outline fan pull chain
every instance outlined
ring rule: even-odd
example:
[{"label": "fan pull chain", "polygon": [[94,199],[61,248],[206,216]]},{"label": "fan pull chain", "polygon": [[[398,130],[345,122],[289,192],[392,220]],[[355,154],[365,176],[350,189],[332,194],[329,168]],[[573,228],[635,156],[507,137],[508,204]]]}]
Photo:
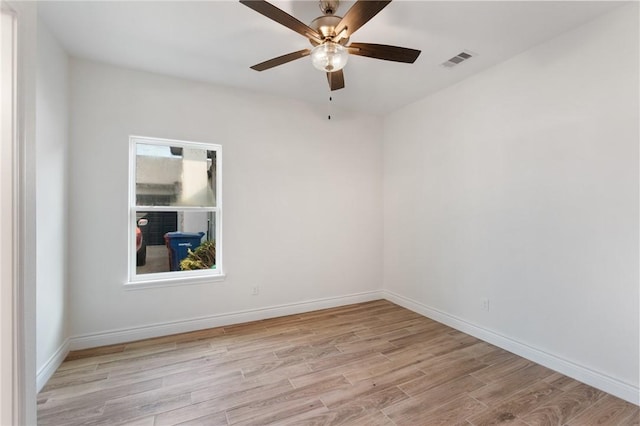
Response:
[{"label": "fan pull chain", "polygon": [[328,99],[327,109],[328,111],[328,120],[331,120],[331,110],[332,100],[332,96],[330,95]]}]

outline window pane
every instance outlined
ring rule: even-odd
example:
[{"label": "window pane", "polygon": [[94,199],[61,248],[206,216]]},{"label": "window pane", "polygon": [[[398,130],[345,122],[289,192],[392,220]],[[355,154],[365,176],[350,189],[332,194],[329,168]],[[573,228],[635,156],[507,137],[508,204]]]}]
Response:
[{"label": "window pane", "polygon": [[189,206],[216,207],[216,151],[192,147],[171,147],[163,145],[136,143],[136,206]]},{"label": "window pane", "polygon": [[137,219],[136,236],[136,274],[143,274],[202,269],[216,269],[215,246],[216,212],[206,211],[190,211],[152,212],[138,211],[136,215]]}]

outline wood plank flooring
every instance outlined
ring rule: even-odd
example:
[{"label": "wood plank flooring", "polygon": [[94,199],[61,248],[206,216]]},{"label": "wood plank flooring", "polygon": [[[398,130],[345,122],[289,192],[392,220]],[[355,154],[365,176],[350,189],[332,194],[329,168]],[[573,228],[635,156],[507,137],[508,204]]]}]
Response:
[{"label": "wood plank flooring", "polygon": [[386,301],[381,300],[285,317],[87,350],[72,352],[38,396],[38,424],[43,425],[208,425],[477,425],[640,425],[638,407]]}]

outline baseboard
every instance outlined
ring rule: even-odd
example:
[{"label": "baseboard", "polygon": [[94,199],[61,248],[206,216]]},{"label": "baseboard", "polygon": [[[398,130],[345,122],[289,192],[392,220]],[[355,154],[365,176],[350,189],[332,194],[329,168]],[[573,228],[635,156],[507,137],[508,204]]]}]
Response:
[{"label": "baseboard", "polygon": [[142,326],[76,336],[69,339],[69,350],[77,350],[121,343],[217,327],[278,317],[351,304],[383,299],[383,293],[379,291],[372,291],[342,296],[319,299],[274,306],[240,311],[189,319]]},{"label": "baseboard", "polygon": [[438,310],[411,299],[387,290],[381,290],[274,306],[149,325],[76,336],[68,339],[37,373],[38,392],[43,387],[64,359],[69,351],[122,343],[167,335],[254,321],[381,299],[385,299],[439,322],[542,365],[570,377],[637,405],[640,404],[640,389],[630,384],[518,341],[462,319]]},{"label": "baseboard", "polygon": [[40,392],[45,385],[65,359],[69,352],[70,348],[70,339],[67,338],[57,350],[37,372],[36,377],[36,384],[37,388],[36,392]]},{"label": "baseboard", "polygon": [[541,350],[464,320],[387,290],[383,290],[383,294],[385,299],[434,320],[456,329],[544,366],[579,381],[594,387],[637,405],[640,405],[640,389],[637,387],[573,362]]}]

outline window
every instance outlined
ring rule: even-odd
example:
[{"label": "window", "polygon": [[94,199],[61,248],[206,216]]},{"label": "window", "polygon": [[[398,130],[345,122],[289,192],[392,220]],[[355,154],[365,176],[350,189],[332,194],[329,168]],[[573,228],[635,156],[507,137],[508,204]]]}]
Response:
[{"label": "window", "polygon": [[129,284],[136,286],[156,285],[197,282],[223,276],[222,265],[221,222],[222,218],[221,201],[221,145],[131,136],[130,141],[130,175]]}]

